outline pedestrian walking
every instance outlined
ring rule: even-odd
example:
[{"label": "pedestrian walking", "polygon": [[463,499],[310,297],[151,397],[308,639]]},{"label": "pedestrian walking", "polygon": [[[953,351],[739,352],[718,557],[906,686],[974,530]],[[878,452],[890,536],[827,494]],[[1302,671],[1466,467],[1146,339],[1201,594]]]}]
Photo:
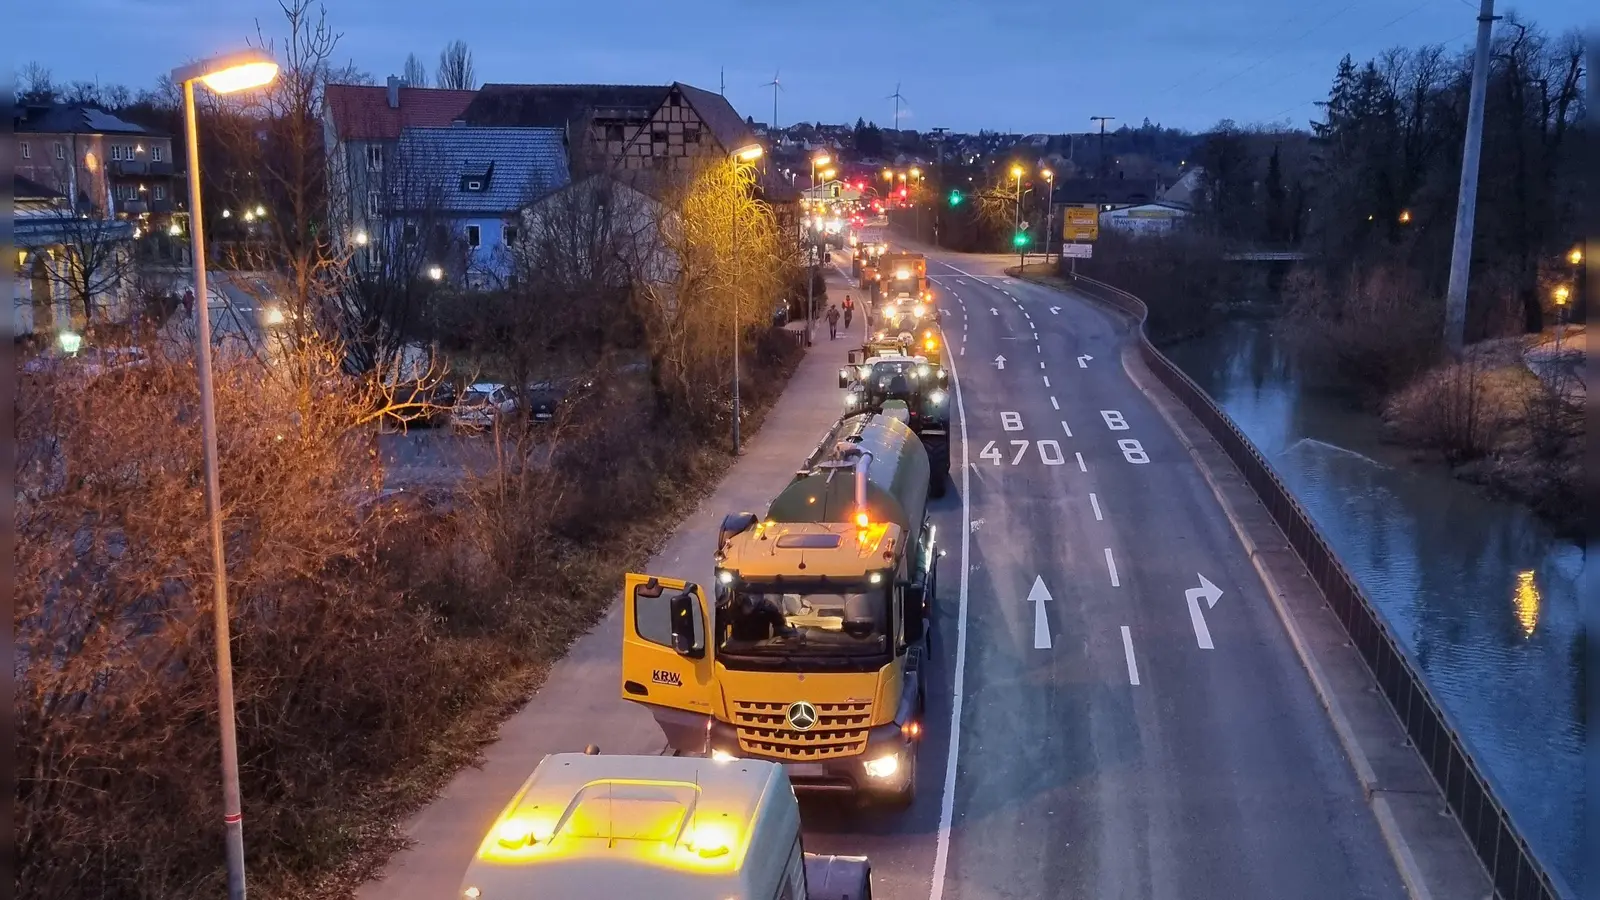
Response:
[{"label": "pedestrian walking", "polygon": [[194,313],[195,296],[192,289],[186,289],[183,296],[182,301],[186,317],[192,318]]},{"label": "pedestrian walking", "polygon": [[843,317],[843,323],[846,330],[850,329],[853,314],[853,310],[851,306],[847,304],[845,307]]},{"label": "pedestrian walking", "polygon": [[830,333],[830,340],[836,339],[839,319],[840,315],[838,308],[830,303],[826,316],[828,322]]}]

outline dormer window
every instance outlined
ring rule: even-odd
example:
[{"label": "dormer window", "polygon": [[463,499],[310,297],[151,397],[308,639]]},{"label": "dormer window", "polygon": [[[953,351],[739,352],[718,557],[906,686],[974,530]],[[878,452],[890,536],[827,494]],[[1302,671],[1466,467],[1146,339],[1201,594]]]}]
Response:
[{"label": "dormer window", "polygon": [[492,162],[482,169],[472,168],[460,175],[459,188],[461,192],[470,193],[484,193],[489,189],[494,171],[494,165]]},{"label": "dormer window", "polygon": [[482,181],[477,179],[466,180],[464,190],[471,192],[482,192]]}]

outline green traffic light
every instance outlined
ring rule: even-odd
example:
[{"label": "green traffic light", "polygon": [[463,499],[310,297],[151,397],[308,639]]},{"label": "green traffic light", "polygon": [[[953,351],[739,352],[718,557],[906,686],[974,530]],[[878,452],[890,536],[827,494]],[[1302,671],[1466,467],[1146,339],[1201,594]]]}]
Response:
[{"label": "green traffic light", "polygon": [[957,206],[964,200],[963,196],[959,190],[951,190],[949,197],[949,204],[952,206]]},{"label": "green traffic light", "polygon": [[1020,247],[1025,246],[1029,243],[1028,235],[1024,232],[1018,232],[1013,239],[1014,246]]}]

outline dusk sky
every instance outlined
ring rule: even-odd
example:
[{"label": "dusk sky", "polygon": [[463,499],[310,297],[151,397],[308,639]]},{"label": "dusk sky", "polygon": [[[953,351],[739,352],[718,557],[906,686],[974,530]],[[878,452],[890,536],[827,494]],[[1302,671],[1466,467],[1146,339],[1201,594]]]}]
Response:
[{"label": "dusk sky", "polygon": [[[1439,43],[1462,49],[1471,43],[1477,4],[1468,0],[1224,0],[1203,4],[1182,0],[1076,3],[1063,0],[889,0],[817,5],[751,0],[594,0],[586,3],[513,0],[443,3],[432,0],[330,0],[329,21],[344,34],[339,56],[378,78],[399,73],[407,51],[415,51],[431,68],[446,41],[463,38],[474,53],[478,78],[484,82],[663,83],[678,80],[716,91],[723,66],[728,97],[739,111],[763,122],[772,119],[772,78],[779,73],[778,121],[853,122],[859,116],[889,125],[896,82],[905,98],[902,127],[1033,132],[1088,131],[1092,114],[1115,116],[1112,127],[1149,120],[1170,126],[1201,130],[1226,117],[1242,122],[1285,121],[1303,127],[1327,92],[1337,61],[1345,52],[1364,60],[1391,46]],[[54,0],[47,15],[13,16],[11,44],[19,67],[35,58],[61,81],[89,79],[142,87],[186,60],[240,47],[259,17],[269,36],[282,33],[282,19],[273,0]],[[1596,23],[1593,0],[1534,0],[1500,7],[1555,33]]]}]

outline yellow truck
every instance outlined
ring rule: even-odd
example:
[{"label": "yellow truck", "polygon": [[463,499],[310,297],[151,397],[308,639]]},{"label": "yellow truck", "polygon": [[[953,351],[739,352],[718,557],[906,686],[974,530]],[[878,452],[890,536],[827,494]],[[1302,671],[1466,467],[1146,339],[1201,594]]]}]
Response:
[{"label": "yellow truck", "polygon": [[636,897],[657,900],[777,900],[871,900],[870,862],[864,857],[826,856],[803,852],[800,816],[794,792],[781,766],[755,760],[727,762],[654,756],[600,755],[594,747],[584,753],[551,754],[542,761],[491,826],[470,863],[459,892],[460,900],[589,900]]},{"label": "yellow truck", "polygon": [[842,417],[760,518],[747,512],[727,517],[721,526],[711,590],[700,584],[646,575],[626,576],[621,696],[649,706],[672,747],[679,752],[725,759],[753,758],[782,763],[797,789],[841,792],[903,806],[912,802],[916,788],[916,750],[923,726],[927,632],[937,584],[935,530],[926,513],[931,474],[928,454],[899,409]]}]

